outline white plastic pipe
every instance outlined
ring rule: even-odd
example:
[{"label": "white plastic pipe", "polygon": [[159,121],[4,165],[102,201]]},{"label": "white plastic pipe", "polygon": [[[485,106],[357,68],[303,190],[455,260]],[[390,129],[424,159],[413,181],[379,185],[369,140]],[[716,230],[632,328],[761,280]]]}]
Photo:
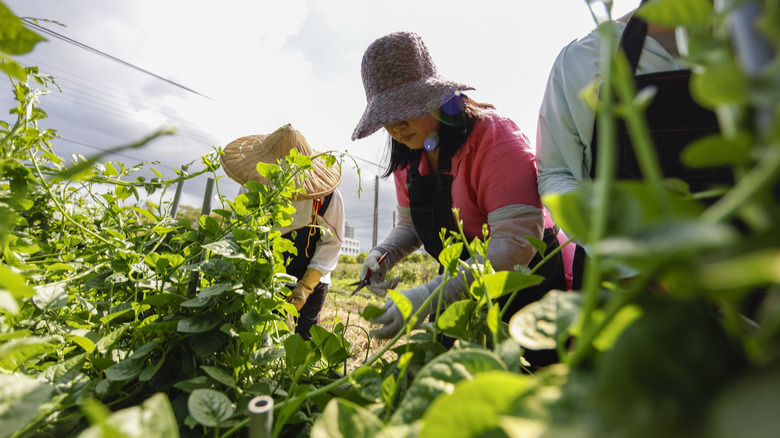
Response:
[{"label": "white plastic pipe", "polygon": [[274,402],[272,397],[268,396],[259,396],[251,399],[248,405],[248,410],[250,418],[249,429],[249,438],[271,438],[272,434],[273,418],[273,410]]}]

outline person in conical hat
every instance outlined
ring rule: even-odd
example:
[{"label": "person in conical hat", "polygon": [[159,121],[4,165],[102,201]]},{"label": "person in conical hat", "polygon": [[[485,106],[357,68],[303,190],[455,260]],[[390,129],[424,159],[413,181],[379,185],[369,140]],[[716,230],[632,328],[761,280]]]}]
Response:
[{"label": "person in conical hat", "polygon": [[[439,72],[422,38],[413,32],[401,31],[382,36],[369,45],[363,55],[361,73],[366,96],[366,108],[352,135],[353,140],[364,138],[382,129],[388,137],[389,161],[384,177],[394,176],[398,206],[398,223],[385,240],[370,251],[361,269],[361,280],[371,271],[369,290],[383,297],[390,283],[384,279],[387,271],[409,254],[421,247],[436,258],[443,249],[440,234],[441,229],[457,230],[452,209],[458,207],[466,239],[482,238],[485,224],[489,230],[491,242],[488,257],[495,270],[513,270],[516,265],[536,266],[542,258],[527,237],[544,240],[550,253],[564,237],[557,234],[539,199],[533,151],[526,136],[512,120],[499,115],[491,105],[477,103],[463,93],[474,88],[448,79]],[[567,276],[563,260],[558,255],[541,266],[537,273],[547,278],[538,287],[525,289],[516,297],[505,314],[507,318],[523,305],[538,299],[550,289],[567,289]],[[391,338],[406,325],[398,306],[390,299],[385,306],[385,313],[372,320],[383,326],[371,332],[378,338]],[[417,311],[443,280],[439,275],[428,283],[401,292]],[[462,271],[459,277],[446,284],[441,295],[445,305],[465,298],[470,275]],[[423,316],[434,313],[435,306],[423,308]],[[467,260],[467,265],[479,261]]]},{"label": "person in conical hat", "polygon": [[[298,255],[287,254],[291,259],[286,271],[299,280],[287,300],[300,312],[295,329],[305,340],[310,339],[310,327],[318,323],[330,281],[330,274],[337,264],[344,234],[345,218],[342,198],[337,188],[341,180],[341,170],[338,164],[328,167],[323,158],[312,159],[312,169],[303,171],[304,176],[295,180],[305,192],[295,195],[292,204],[296,211],[291,225],[279,229],[283,236],[293,241]],[[313,157],[320,154],[310,146],[302,134],[288,124],[267,135],[251,135],[239,138],[226,145],[220,159],[226,174],[242,186],[251,180],[267,184],[267,180],[256,171],[259,162],[276,164],[294,149],[302,155]],[[318,225],[328,232],[323,231],[310,225]]]}]

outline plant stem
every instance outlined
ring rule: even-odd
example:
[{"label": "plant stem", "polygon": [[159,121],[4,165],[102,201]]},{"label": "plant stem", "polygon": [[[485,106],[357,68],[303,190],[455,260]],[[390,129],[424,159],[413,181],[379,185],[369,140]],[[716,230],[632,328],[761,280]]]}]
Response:
[{"label": "plant stem", "polygon": [[701,218],[704,223],[713,224],[725,221],[735,215],[742,206],[749,202],[777,179],[780,174],[780,142],[776,142],[768,147],[757,161],[756,166],[748,173],[724,196],[702,214]]},{"label": "plant stem", "polygon": [[[612,89],[613,56],[616,46],[615,22],[607,22],[598,27],[601,44],[600,74],[603,80],[600,92],[600,110],[597,115],[598,131],[598,142],[597,147],[599,151],[597,155],[594,201],[594,207],[591,213],[591,229],[590,242],[599,242],[606,233],[611,187],[615,177],[615,163],[616,125],[614,117],[614,109]],[[591,315],[597,306],[602,270],[601,257],[597,250],[590,254],[592,263],[588,266],[584,279],[584,301],[582,311],[583,328],[588,328]],[[575,368],[584,355],[584,351],[589,348],[589,341],[581,339],[575,347],[575,354],[570,358],[569,365]]]}]

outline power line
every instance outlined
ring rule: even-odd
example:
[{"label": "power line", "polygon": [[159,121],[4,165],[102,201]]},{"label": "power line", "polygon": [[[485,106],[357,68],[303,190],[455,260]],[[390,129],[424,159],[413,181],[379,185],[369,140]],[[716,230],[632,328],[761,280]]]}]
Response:
[{"label": "power line", "polygon": [[66,42],[75,46],[96,54],[123,65],[141,72],[192,93],[208,99],[213,100],[212,98],[176,82],[163,77],[133,64],[96,49],[92,47],[74,40],[49,29],[39,25],[33,20],[26,18],[21,19],[27,25],[43,33]]}]

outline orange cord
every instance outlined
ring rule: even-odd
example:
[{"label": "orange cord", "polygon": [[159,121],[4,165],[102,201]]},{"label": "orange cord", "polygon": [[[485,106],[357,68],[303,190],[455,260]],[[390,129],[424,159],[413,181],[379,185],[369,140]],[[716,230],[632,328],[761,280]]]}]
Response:
[{"label": "orange cord", "polygon": [[319,210],[322,205],[322,199],[318,198],[313,200],[313,210],[312,219],[309,228],[305,253],[308,258],[309,254],[308,251],[309,249],[309,245],[311,238],[317,230],[313,225],[316,225],[316,220]]}]

